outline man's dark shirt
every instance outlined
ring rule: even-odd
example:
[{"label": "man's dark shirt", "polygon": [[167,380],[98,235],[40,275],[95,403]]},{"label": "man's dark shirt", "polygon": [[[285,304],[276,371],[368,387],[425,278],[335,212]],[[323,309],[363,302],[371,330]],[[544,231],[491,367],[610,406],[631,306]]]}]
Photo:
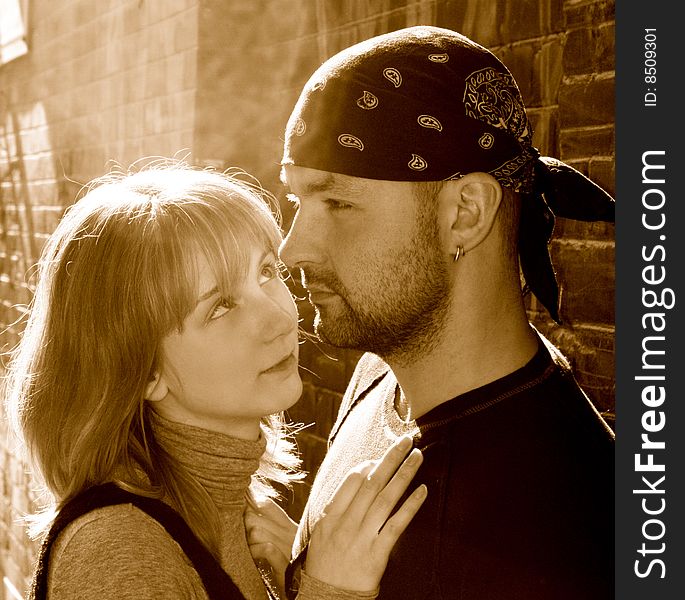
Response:
[{"label": "man's dark shirt", "polygon": [[614,435],[575,381],[566,361],[549,342],[541,341],[537,353],[524,367],[498,380],[442,403],[413,423],[402,423],[394,409],[395,379],[388,366],[374,355],[366,354],[359,362],[331,435],[330,449],[317,475],[296,542],[297,551],[305,549],[309,532],[342,477],[361,460],[378,458],[399,434],[415,432],[415,445],[423,451],[424,461],[409,491],[422,482],[428,486],[428,498],[394,548],[381,584],[380,599],[520,600],[613,599],[614,529]]}]

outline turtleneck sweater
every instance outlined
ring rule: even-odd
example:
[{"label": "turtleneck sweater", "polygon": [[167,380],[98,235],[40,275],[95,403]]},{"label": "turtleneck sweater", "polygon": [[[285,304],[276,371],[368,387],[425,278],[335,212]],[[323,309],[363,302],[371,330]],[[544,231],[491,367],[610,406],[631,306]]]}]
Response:
[{"label": "turtleneck sweater", "polygon": [[[70,523],[59,536],[52,549],[48,574],[48,592],[51,600],[96,597],[100,600],[143,598],[207,600],[207,596],[199,576],[179,546],[157,521],[130,504],[103,507],[92,511]],[[164,451],[202,485],[218,509],[220,526],[217,536],[219,562],[248,600],[266,600],[267,596],[263,581],[249,551],[243,519],[251,478],[257,470],[267,443],[263,435],[256,440],[238,439],[225,434],[171,421],[155,414],[152,425],[155,438]],[[308,576],[298,596],[299,600],[316,599],[320,600],[374,598],[375,594],[355,594],[332,588]]]}]

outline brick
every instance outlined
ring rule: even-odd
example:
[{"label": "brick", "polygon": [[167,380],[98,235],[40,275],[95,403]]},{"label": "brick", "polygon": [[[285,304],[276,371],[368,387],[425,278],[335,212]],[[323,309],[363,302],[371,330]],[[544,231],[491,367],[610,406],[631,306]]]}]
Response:
[{"label": "brick", "polygon": [[311,485],[311,483],[325,455],[327,447],[326,441],[304,431],[297,435],[297,442],[303,457],[303,463],[302,468],[308,473],[307,480]]},{"label": "brick", "polygon": [[558,156],[558,130],[557,126],[558,120],[557,108],[547,108],[527,111],[530,124],[533,130],[533,145],[540,151],[543,156]]},{"label": "brick", "polygon": [[346,378],[347,368],[344,361],[340,359],[342,351],[319,342],[318,345],[321,351],[313,356],[313,360],[310,369],[324,382],[326,387],[332,391],[336,391],[343,394],[347,386],[347,380]]},{"label": "brick", "polygon": [[308,426],[314,422],[313,414],[315,405],[315,398],[316,388],[311,382],[303,381],[303,391],[297,403],[288,410],[288,416],[292,421],[302,423],[307,426]]},{"label": "brick", "polygon": [[564,10],[566,21],[566,26],[569,28],[585,25],[591,25],[608,21],[613,21],[615,18],[615,0],[602,0],[591,2],[583,1],[577,2],[564,2]]},{"label": "brick", "polygon": [[42,232],[48,234],[53,233],[63,214],[63,209],[60,207],[40,207],[33,209],[33,224],[36,232]]},{"label": "brick", "polygon": [[577,127],[583,127],[597,125],[605,125],[614,122],[615,107],[614,84],[614,77],[596,77],[592,76],[562,84],[559,95],[560,128]]},{"label": "brick", "polygon": [[564,73],[568,75],[595,73],[613,70],[615,66],[615,28],[613,23],[596,26],[591,26],[571,31],[567,35],[562,64]]},{"label": "brick", "polygon": [[539,91],[534,84],[534,71],[532,67],[536,50],[536,46],[532,44],[520,44],[512,47],[508,46],[498,51],[496,56],[508,67],[517,83],[527,106],[540,106],[540,95]]},{"label": "brick", "polygon": [[556,36],[553,39],[542,44],[536,53],[533,64],[534,71],[533,78],[533,85],[537,92],[541,105],[544,106],[555,105],[557,101],[558,95],[564,72],[560,60],[563,52],[562,45],[562,36]]},{"label": "brick", "polygon": [[175,52],[183,51],[196,46],[198,42],[197,34],[198,28],[197,17],[192,10],[174,18],[172,22],[173,24],[173,47]]},{"label": "brick", "polygon": [[557,217],[555,221],[554,238],[573,238],[587,240],[615,240],[615,227],[614,223],[600,222],[587,222],[561,218]]},{"label": "brick", "polygon": [[560,135],[560,144],[561,156],[565,158],[586,158],[594,156],[613,156],[615,148],[614,145],[614,129],[613,125],[605,125],[589,128],[568,130],[563,130]]},{"label": "brick", "polygon": [[327,439],[337,418],[342,398],[342,394],[337,392],[332,392],[322,388],[316,389],[316,405],[314,414],[312,415],[316,423],[315,433],[321,437]]},{"label": "brick", "polygon": [[614,331],[613,327],[598,328],[572,324],[556,325],[547,318],[535,320],[536,327],[554,344],[559,347],[562,352],[568,359],[581,386],[588,395],[599,411],[611,413],[615,411],[614,388],[613,374],[615,362],[614,355]]},{"label": "brick", "polygon": [[566,241],[554,240],[551,245],[551,257],[557,273],[561,296],[560,313],[563,320],[569,319],[574,322],[610,324],[614,322],[614,302],[615,274],[614,270],[615,248],[612,242],[585,242],[578,240]]},{"label": "brick", "polygon": [[613,195],[615,194],[615,162],[613,157],[597,157],[590,160],[588,167],[588,176],[599,185]]},{"label": "brick", "polygon": [[561,13],[558,8],[560,2],[531,0],[520,0],[515,3],[505,1],[500,19],[501,36],[508,41],[513,41],[538,37],[550,33],[560,20]]}]

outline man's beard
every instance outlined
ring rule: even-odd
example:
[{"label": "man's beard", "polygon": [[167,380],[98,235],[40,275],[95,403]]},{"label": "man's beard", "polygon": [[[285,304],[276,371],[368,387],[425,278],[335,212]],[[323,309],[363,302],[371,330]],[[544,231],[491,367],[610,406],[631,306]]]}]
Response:
[{"label": "man's beard", "polygon": [[425,209],[417,221],[417,231],[412,240],[384,263],[371,260],[364,265],[367,284],[366,290],[351,293],[331,270],[305,270],[306,284],[332,291],[337,295],[329,304],[315,305],[316,313],[314,323],[315,331],[321,340],[334,346],[376,353],[386,360],[393,360],[402,364],[409,364],[432,350],[439,341],[450,300],[450,279],[440,248],[436,221],[433,212]]}]

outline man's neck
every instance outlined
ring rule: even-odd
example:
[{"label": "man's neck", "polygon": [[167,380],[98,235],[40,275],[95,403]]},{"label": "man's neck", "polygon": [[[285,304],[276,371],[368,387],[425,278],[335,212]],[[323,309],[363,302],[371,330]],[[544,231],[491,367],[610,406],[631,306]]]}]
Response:
[{"label": "man's neck", "polygon": [[501,378],[524,366],[534,356],[538,346],[538,339],[523,310],[501,312],[504,317],[487,321],[476,318],[468,322],[450,319],[441,332],[439,342],[427,354],[407,360],[403,357],[389,357],[387,361],[398,381],[408,414],[402,417],[416,419],[440,404],[464,393]]}]

